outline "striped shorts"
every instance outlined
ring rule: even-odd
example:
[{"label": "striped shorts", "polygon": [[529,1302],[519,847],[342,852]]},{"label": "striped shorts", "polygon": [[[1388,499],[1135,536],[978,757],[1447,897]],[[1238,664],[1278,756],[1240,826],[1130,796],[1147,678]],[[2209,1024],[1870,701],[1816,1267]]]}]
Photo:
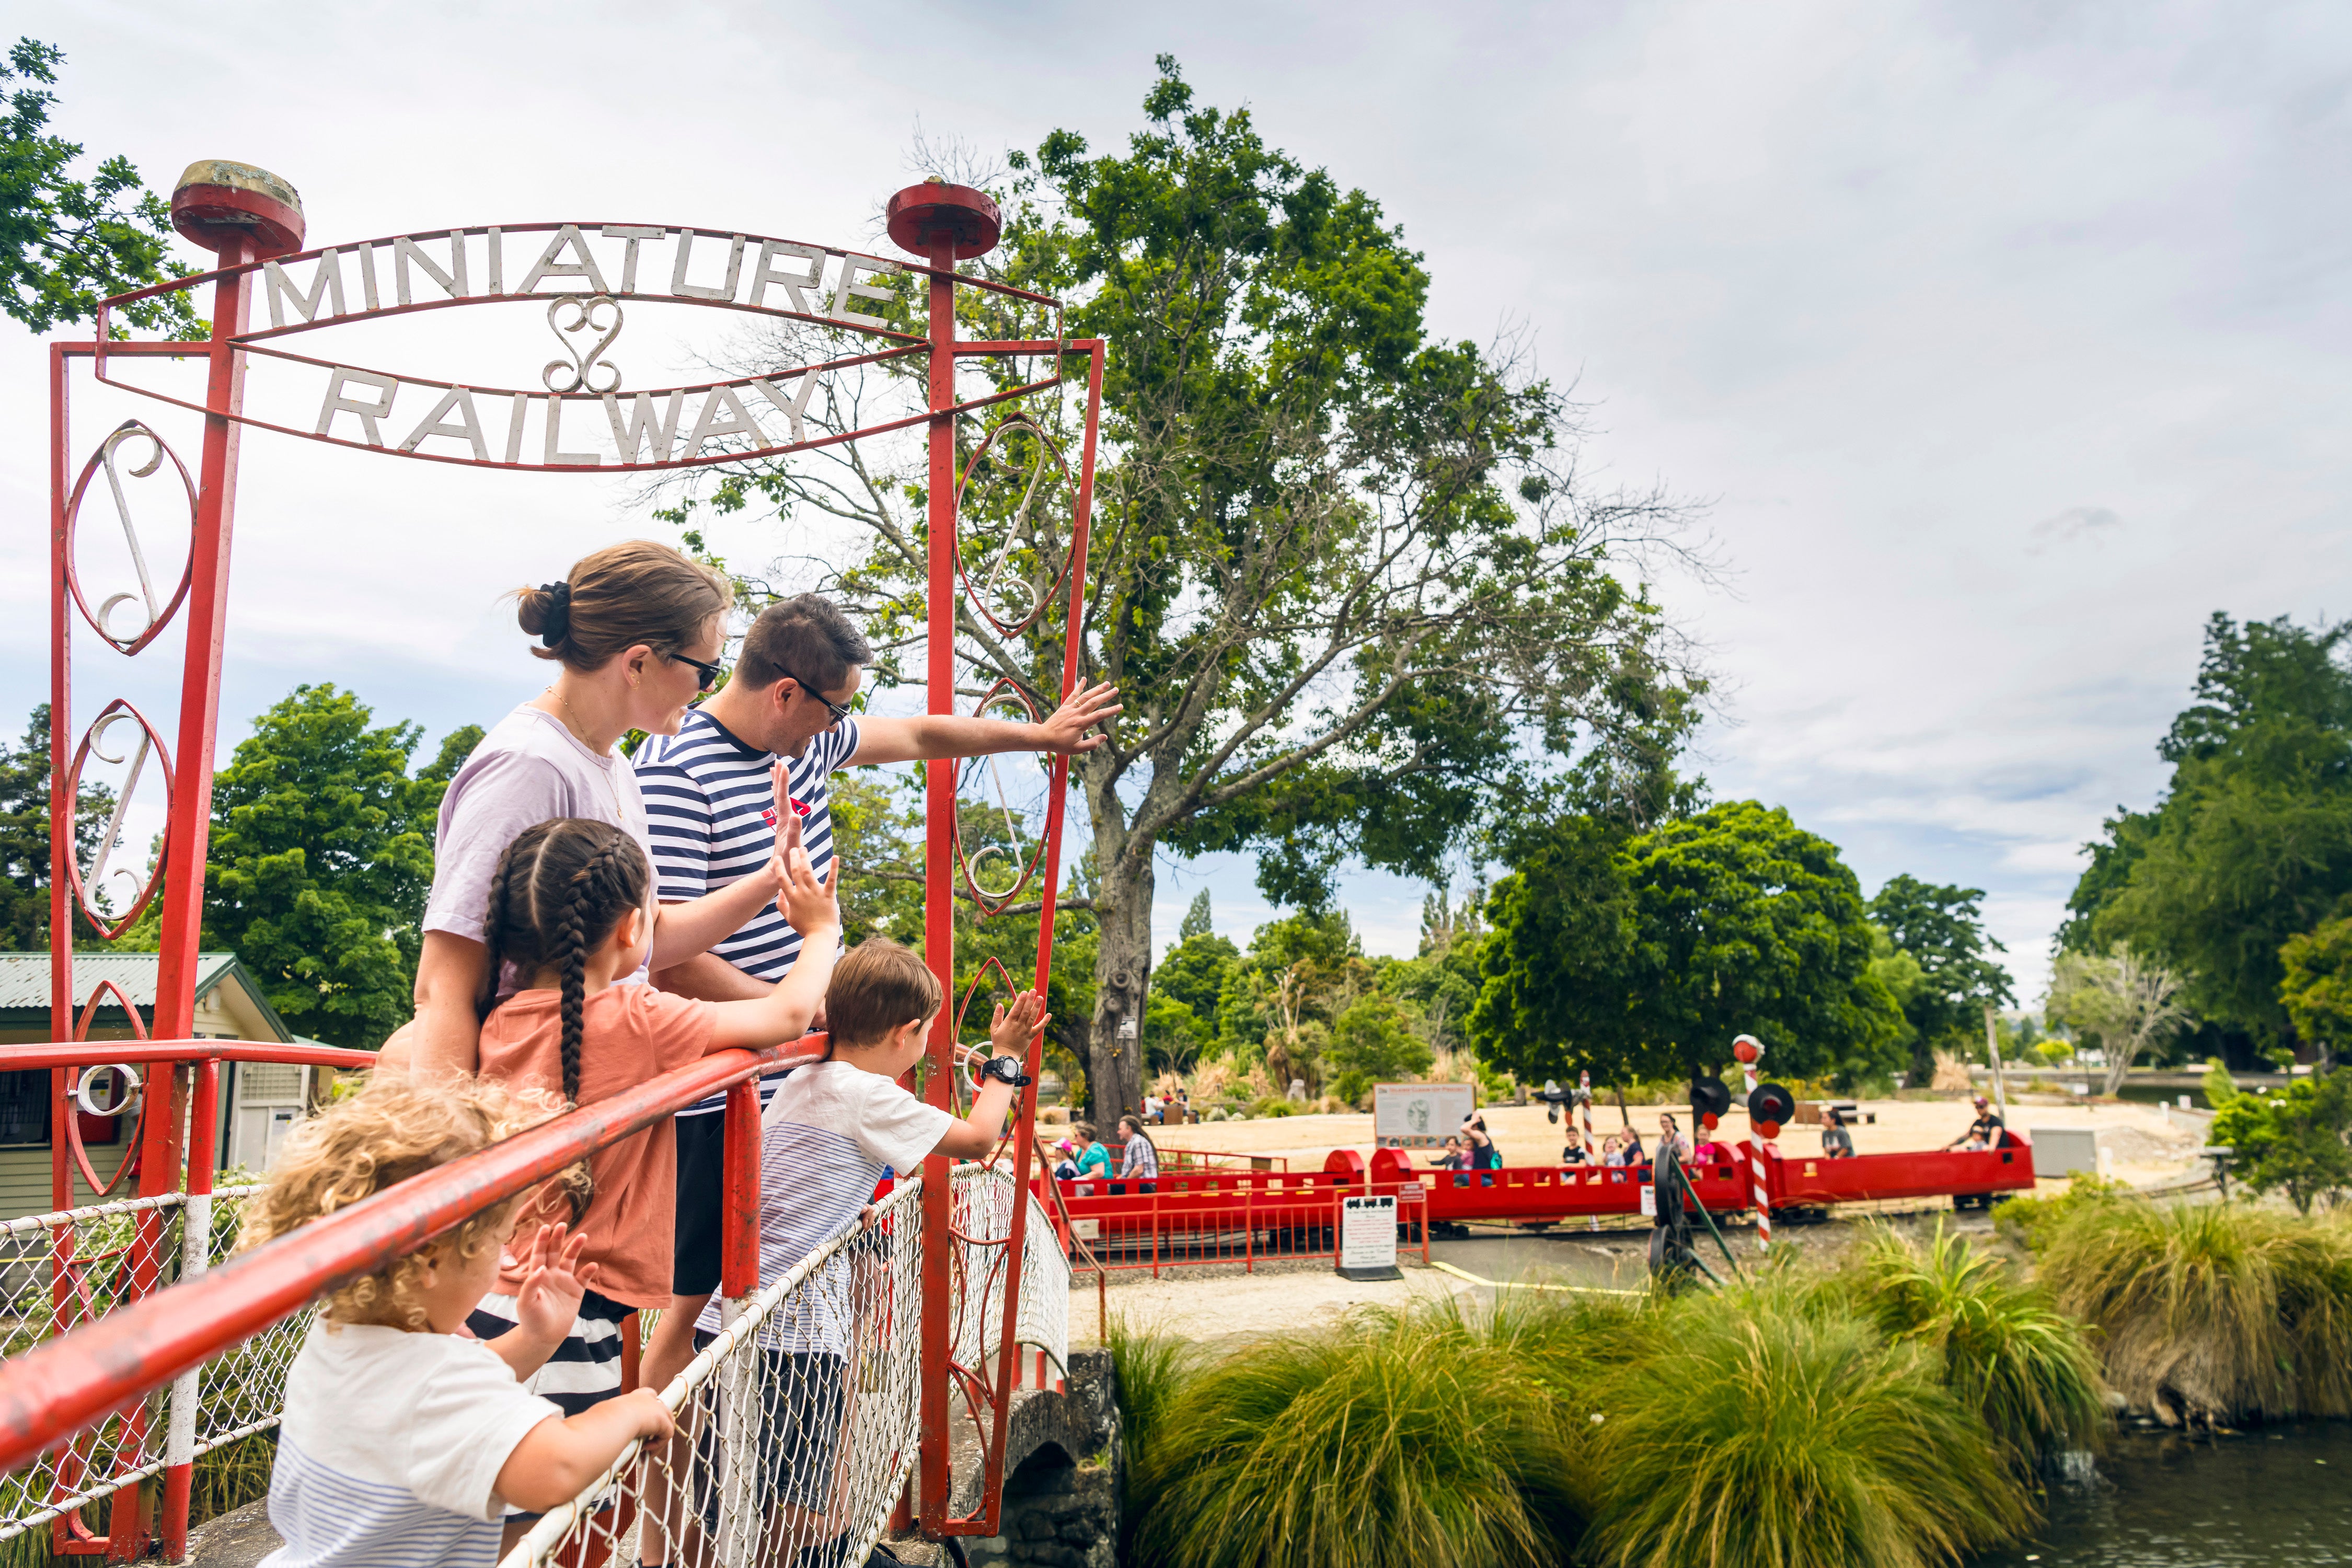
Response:
[{"label": "striped shorts", "polygon": [[[590,1290],[585,1291],[580,1310],[561,1344],[539,1371],[522,1383],[525,1389],[551,1400],[569,1417],[619,1394],[622,1371],[621,1321],[636,1310]],[[479,1340],[490,1341],[514,1329],[519,1321],[515,1298],[495,1293],[485,1296],[469,1315],[467,1326]]]}]

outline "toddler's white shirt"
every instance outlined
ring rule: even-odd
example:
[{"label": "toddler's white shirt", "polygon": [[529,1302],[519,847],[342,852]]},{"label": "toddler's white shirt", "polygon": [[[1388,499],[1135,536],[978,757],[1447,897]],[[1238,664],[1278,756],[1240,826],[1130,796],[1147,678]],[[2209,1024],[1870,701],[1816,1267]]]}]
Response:
[{"label": "toddler's white shirt", "polygon": [[259,1568],[489,1568],[497,1561],[504,1501],[496,1492],[496,1478],[525,1434],[560,1410],[552,1402],[524,1391],[505,1361],[479,1340],[369,1325],[330,1326],[318,1321],[289,1371],[279,1442],[268,1498],[269,1520],[285,1542]]}]

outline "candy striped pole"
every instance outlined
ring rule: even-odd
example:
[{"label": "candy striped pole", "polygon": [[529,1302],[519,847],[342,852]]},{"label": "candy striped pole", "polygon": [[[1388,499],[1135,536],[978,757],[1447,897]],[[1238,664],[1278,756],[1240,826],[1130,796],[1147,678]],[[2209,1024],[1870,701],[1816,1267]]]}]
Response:
[{"label": "candy striped pole", "polygon": [[[1750,1113],[1749,1162],[1753,1204],[1756,1215],[1759,1249],[1769,1250],[1770,1240],[1770,1214],[1764,1163],[1766,1143]],[[1744,1035],[1736,1037],[1733,1053],[1742,1066],[1748,1095],[1751,1100],[1758,1087],[1758,1065],[1764,1049],[1762,1043],[1751,1036]]]}]

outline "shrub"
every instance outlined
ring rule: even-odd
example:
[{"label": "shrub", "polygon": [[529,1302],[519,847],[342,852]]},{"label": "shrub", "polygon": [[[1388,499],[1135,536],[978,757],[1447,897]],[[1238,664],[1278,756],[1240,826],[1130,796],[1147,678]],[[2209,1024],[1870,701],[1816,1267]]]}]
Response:
[{"label": "shrub", "polygon": [[1916,1346],[1887,1344],[1869,1321],[1838,1306],[1832,1295],[1780,1281],[1682,1300],[1667,1309],[1666,1342],[1659,1353],[1605,1377],[1596,1391],[1601,1415],[1590,1458],[1597,1489],[1588,1553],[1614,1568],[1843,1568],[1859,1563],[1901,1568],[1947,1562],[2016,1536],[2033,1520],[2028,1492],[1985,1427],[1945,1386]]},{"label": "shrub", "polygon": [[1193,1379],[1154,1431],[1142,1482],[1147,1505],[1137,1529],[1139,1562],[1201,1568],[1281,1563],[1287,1567],[1504,1568],[1553,1563],[1576,1531],[1569,1450],[1544,1384],[1521,1359],[1457,1313],[1365,1311],[1327,1333],[1275,1340],[1241,1351]]},{"label": "shrub", "polygon": [[2014,1281],[2003,1261],[1975,1248],[1939,1220],[1926,1247],[1883,1227],[1866,1243],[1857,1269],[1860,1300],[1883,1332],[1895,1340],[1916,1342],[1941,1363],[1943,1383],[2003,1441],[2021,1467],[2071,1448],[2093,1447],[2105,1429],[2098,1362],[2079,1324],[2053,1310],[2041,1291]]},{"label": "shrub", "polygon": [[2352,1415],[2352,1228],[2340,1222],[2319,1224],[2241,1205],[2165,1206],[2133,1199],[2082,1207],[2054,1228],[2042,1256],[2042,1274],[2059,1307],[2101,1331],[2106,1380],[2136,1406],[2210,1423],[2257,1415]]},{"label": "shrub", "polygon": [[1997,1201],[1991,1215],[1997,1231],[2016,1244],[2038,1253],[2062,1222],[2080,1210],[2129,1198],[2134,1191],[2127,1183],[2085,1173],[2071,1177],[2067,1190],[2046,1197],[2005,1197]]},{"label": "shrub", "polygon": [[2217,1107],[2210,1142],[2233,1150],[2232,1169],[2257,1192],[2283,1190],[2299,1211],[2307,1215],[2317,1198],[2333,1199],[2352,1184],[2352,1072],[2339,1070],[2314,1079],[2295,1079],[2277,1095],[2235,1095]]},{"label": "shrub", "polygon": [[1246,1114],[1258,1117],[1281,1118],[1300,1113],[1305,1108],[1283,1096],[1268,1095],[1255,1101],[1246,1108]]}]

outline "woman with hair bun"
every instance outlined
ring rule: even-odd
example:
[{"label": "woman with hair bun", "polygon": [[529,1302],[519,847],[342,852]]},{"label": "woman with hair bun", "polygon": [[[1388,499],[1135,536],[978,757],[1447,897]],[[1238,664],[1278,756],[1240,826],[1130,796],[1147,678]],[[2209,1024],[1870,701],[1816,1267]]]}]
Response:
[{"label": "woman with hair bun", "polygon": [[[467,1074],[477,1071],[482,1002],[518,989],[513,974],[488,975],[484,936],[490,889],[501,855],[522,832],[551,818],[587,818],[617,826],[651,857],[646,810],[633,766],[615,746],[630,730],[675,735],[692,700],[717,683],[731,591],[728,579],[666,545],[636,540],[599,550],[579,561],[562,581],[517,591],[519,626],[540,641],[532,655],[558,665],[552,685],[495,725],[455,775],[441,805],[415,992],[416,1016],[386,1047],[388,1064]],[[667,967],[700,953],[758,914],[778,891],[773,875],[754,874],[696,901],[654,906],[650,968]]]}]

